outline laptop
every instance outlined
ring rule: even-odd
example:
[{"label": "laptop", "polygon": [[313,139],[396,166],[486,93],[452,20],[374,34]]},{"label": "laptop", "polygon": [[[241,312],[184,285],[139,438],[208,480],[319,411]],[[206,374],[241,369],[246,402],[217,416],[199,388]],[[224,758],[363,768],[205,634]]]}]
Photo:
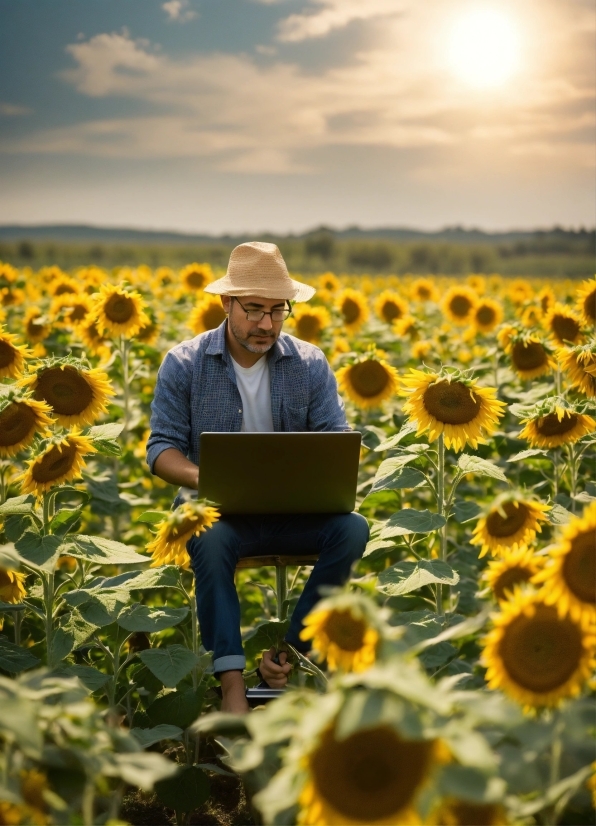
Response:
[{"label": "laptop", "polygon": [[344,432],[203,432],[200,437],[199,496],[217,503],[221,514],[332,513],[349,513],[354,509],[355,503],[361,440],[360,431]]}]

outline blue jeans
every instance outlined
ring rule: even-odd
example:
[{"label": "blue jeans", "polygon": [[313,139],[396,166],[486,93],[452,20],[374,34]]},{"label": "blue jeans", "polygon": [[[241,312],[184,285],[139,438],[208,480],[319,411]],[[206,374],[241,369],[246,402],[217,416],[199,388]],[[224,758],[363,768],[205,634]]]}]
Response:
[{"label": "blue jeans", "polygon": [[235,566],[240,558],[272,554],[281,555],[320,554],[293,613],[286,639],[293,646],[304,653],[311,647],[299,638],[304,618],[321,598],[319,586],[340,586],[348,580],[352,564],[363,555],[369,535],[368,523],[357,513],[344,514],[240,515],[224,516],[208,530],[190,539],[187,547],[195,577],[198,614],[203,646],[213,652],[214,671],[241,670],[246,666],[240,631],[240,607],[234,581]]}]

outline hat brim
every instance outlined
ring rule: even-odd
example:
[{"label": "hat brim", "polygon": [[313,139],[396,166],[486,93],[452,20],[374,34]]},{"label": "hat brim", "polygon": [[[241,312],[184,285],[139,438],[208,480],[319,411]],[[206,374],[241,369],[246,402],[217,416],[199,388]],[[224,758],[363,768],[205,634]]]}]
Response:
[{"label": "hat brim", "polygon": [[246,296],[253,295],[264,298],[273,299],[282,299],[302,302],[310,300],[317,290],[313,287],[290,278],[290,286],[269,288],[260,286],[248,287],[233,286],[231,278],[227,275],[205,286],[204,292],[220,295],[237,296]]}]

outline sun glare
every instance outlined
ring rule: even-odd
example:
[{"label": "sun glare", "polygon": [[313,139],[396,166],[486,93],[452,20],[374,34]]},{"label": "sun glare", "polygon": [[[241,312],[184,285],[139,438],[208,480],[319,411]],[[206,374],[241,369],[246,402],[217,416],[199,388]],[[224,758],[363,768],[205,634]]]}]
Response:
[{"label": "sun glare", "polygon": [[479,88],[497,87],[505,83],[516,71],[519,61],[519,41],[518,32],[514,22],[507,14],[495,9],[480,9],[465,14],[456,21],[451,31],[448,56],[453,72],[467,84]]}]

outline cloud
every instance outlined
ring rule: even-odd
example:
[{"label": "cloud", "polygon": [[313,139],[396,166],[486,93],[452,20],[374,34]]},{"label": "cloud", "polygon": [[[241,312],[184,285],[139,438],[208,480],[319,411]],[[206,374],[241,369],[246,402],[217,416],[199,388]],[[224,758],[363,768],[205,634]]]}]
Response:
[{"label": "cloud", "polygon": [[183,23],[197,17],[197,12],[189,8],[189,0],[167,0],[167,2],[162,3],[162,8],[166,13],[171,21]]},{"label": "cloud", "polygon": [[[499,91],[470,90],[448,72],[444,36],[453,4],[450,0],[434,0],[435,25],[428,27],[428,8],[413,3],[404,14],[388,19],[373,44],[354,55],[349,63],[327,67],[317,74],[295,62],[273,55],[265,63],[246,54],[200,53],[173,58],[145,40],[135,40],[126,32],[101,34],[66,48],[75,65],[60,76],[82,95],[97,98],[120,98],[140,101],[146,114],[89,121],[2,140],[0,150],[5,152],[71,154],[117,158],[209,158],[213,168],[244,173],[290,174],[316,171],[321,150],[338,147],[414,149],[441,156],[441,163],[455,169],[474,162],[496,171],[502,163],[533,164],[547,157],[563,165],[580,169],[591,165],[594,84],[591,74],[592,22],[576,8],[571,15],[555,0],[517,0],[535,30],[528,38],[523,71],[515,82]],[[379,14],[387,7],[378,0],[369,0],[365,7]],[[346,9],[355,14],[357,6],[346,0]],[[326,10],[341,6],[325,2]]]},{"label": "cloud", "polygon": [[335,29],[344,27],[353,21],[361,21],[384,16],[391,17],[399,16],[403,12],[404,4],[396,0],[310,0],[323,8],[311,14],[298,14],[292,15],[279,23],[278,37],[281,41],[290,42],[296,42],[311,38],[324,37]]},{"label": "cloud", "polygon": [[17,117],[27,115],[32,113],[32,110],[28,107],[0,101],[0,116],[13,117]]}]

